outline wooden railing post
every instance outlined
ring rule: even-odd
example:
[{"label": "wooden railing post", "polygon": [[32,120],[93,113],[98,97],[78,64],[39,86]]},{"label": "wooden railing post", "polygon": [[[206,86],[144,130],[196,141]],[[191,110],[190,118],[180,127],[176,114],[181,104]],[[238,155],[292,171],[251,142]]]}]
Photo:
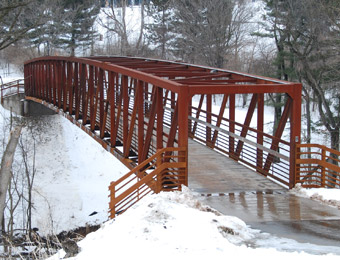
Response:
[{"label": "wooden railing post", "polygon": [[109,189],[110,189],[110,206],[109,204],[110,212],[110,218],[112,219],[114,218],[116,214],[115,207],[116,207],[115,200],[115,182],[111,182]]},{"label": "wooden railing post", "polygon": [[[326,176],[325,167],[321,165],[321,187],[324,188],[326,183]],[[322,148],[322,156],[321,160],[322,162],[326,162],[326,153],[325,149]]]},{"label": "wooden railing post", "polygon": [[[162,186],[162,182],[163,174],[159,174],[157,177],[156,186],[156,193],[160,193],[158,192],[162,191],[163,187]],[[162,163],[162,157],[163,153],[161,153],[157,156],[156,161],[156,169],[160,167]]]}]

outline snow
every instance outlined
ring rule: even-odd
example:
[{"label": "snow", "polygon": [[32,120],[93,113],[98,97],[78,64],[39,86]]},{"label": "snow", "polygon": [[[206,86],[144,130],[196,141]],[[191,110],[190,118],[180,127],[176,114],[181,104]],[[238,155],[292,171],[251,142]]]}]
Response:
[{"label": "snow", "polygon": [[[33,131],[36,138],[36,165],[37,171],[34,184],[34,197],[33,227],[38,227],[40,235],[54,234],[88,224],[103,224],[99,230],[90,234],[84,239],[78,242],[81,252],[75,257],[69,259],[107,259],[118,258],[129,259],[135,257],[143,259],[169,258],[184,259],[201,259],[205,258],[224,259],[228,256],[242,258],[256,257],[264,259],[274,258],[283,259],[288,257],[294,259],[338,259],[338,255],[317,253],[319,246],[302,244],[290,239],[279,238],[248,227],[246,223],[236,217],[223,215],[196,200],[197,195],[184,186],[182,192],[163,193],[146,197],[114,220],[108,220],[108,184],[129,170],[84,132],[60,115],[39,117],[40,124]],[[298,186],[290,192],[336,206],[339,202],[339,190],[323,189],[303,189]],[[0,107],[0,122],[3,127],[9,116],[9,112]],[[61,249],[51,260],[62,259],[66,253]],[[26,126],[23,132],[23,138],[30,139],[29,130]],[[99,213],[89,216],[94,211]],[[29,145],[33,143],[27,140]]]},{"label": "snow", "polygon": [[[108,187],[111,181],[115,180],[129,171],[119,160],[105,150],[93,139],[70,122],[65,118],[59,115],[43,117],[44,126],[41,132],[40,142],[36,144],[36,165],[37,171],[34,192],[34,205],[36,205],[34,215],[33,226],[39,228],[39,232],[43,234],[49,233],[56,234],[64,230],[70,230],[86,224],[100,224],[108,219]],[[99,212],[92,216],[88,216],[94,211]]]},{"label": "snow", "polygon": [[[145,198],[114,220],[108,220],[108,184],[129,171],[129,170],[91,138],[61,115],[40,117],[42,123],[35,134],[40,135],[35,145],[36,153],[36,172],[33,194],[34,203],[33,226],[39,228],[40,235],[54,234],[88,224],[103,224],[99,230],[90,234],[84,239],[78,242],[81,252],[74,259],[84,260],[91,259],[129,259],[133,258],[146,259],[226,259],[226,257],[244,259],[248,258],[275,259],[338,259],[339,255],[317,255],[317,245],[304,245],[292,240],[279,238],[248,227],[246,223],[236,217],[223,215],[200,202],[194,193],[183,186],[183,192],[162,193]],[[307,197],[332,206],[340,208],[340,190],[330,189],[304,189],[298,186],[290,192],[300,196]],[[130,40],[136,40],[138,30],[130,31],[130,28],[139,28],[140,13],[138,8],[127,8],[127,21]],[[5,141],[8,135],[5,122],[9,117],[9,112],[0,106],[0,138]],[[110,40],[106,30],[97,25],[99,31],[104,37],[102,45]],[[18,73],[2,79],[5,83],[23,77]],[[62,259],[66,253],[61,250],[49,260]],[[26,140],[31,138],[29,131],[26,127],[23,131],[23,136]],[[239,109],[238,117],[245,117],[246,109]],[[272,120],[267,113],[265,120],[268,125]],[[261,2],[256,2],[255,6],[262,9]],[[305,253],[307,249],[315,254]],[[94,211],[99,213],[89,216]],[[319,137],[314,135],[313,140]],[[218,111],[216,106],[213,111]],[[256,14],[262,14],[262,10]]]},{"label": "snow", "polygon": [[[61,115],[54,115],[29,119],[22,131],[22,139],[28,152],[30,166],[32,169],[34,150],[35,152],[35,163],[36,173],[34,178],[33,197],[32,227],[39,228],[39,235],[57,234],[65,230],[70,230],[90,224],[100,224],[108,219],[109,192],[108,187],[110,183],[130,171],[118,159],[108,152],[93,139]],[[7,142],[9,131],[9,122],[10,113],[0,105],[0,124],[2,129],[0,136],[2,143],[0,150],[1,155]],[[21,149],[17,147],[14,165],[16,171],[21,171]],[[22,216],[17,216],[16,222],[19,226],[23,221]],[[92,212],[98,212],[94,216],[89,216]]]},{"label": "snow", "polygon": [[297,184],[294,189],[293,188],[290,192],[294,194],[299,196],[308,198],[321,202],[321,203],[336,207],[340,209],[340,189],[320,188],[312,188],[308,189],[302,188],[300,184]]},{"label": "snow", "polygon": [[[251,229],[242,221],[236,217],[223,215],[212,209],[200,203],[189,189],[184,187],[182,192],[161,193],[156,195],[152,195],[144,199],[114,220],[107,221],[98,231],[90,234],[84,239],[78,243],[81,251],[77,256],[69,259],[85,260],[92,259],[110,259],[114,258],[121,259],[131,259],[135,258],[144,259],[197,259],[225,259],[229,256],[232,258],[245,259],[252,257],[256,259],[325,259],[337,259],[339,257],[331,254],[323,255],[313,255],[298,251],[290,252],[279,251],[275,247],[278,243],[283,243],[283,241],[273,237],[266,240],[266,246],[274,246],[270,248],[254,248],[251,244],[256,244],[260,231]],[[62,259],[65,255],[65,251],[61,250],[48,260]]]}]

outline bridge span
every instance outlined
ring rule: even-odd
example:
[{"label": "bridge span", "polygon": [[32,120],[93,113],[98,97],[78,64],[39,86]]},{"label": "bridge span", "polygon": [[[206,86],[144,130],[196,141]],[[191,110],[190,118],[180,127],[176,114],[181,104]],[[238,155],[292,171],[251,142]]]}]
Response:
[{"label": "bridge span", "polygon": [[[176,190],[189,183],[192,170],[199,164],[190,164],[191,150],[196,145],[193,140],[216,152],[208,158],[205,154],[197,157],[199,161],[208,160],[218,166],[226,156],[253,170],[254,174],[267,177],[284,187],[291,188],[298,182],[314,186],[320,186],[328,184],[337,185],[339,177],[334,171],[330,174],[313,169],[305,164],[299,156],[303,149],[300,145],[301,117],[301,84],[288,82],[220,69],[167,61],[142,58],[120,57],[78,57],[46,57],[30,60],[25,63],[25,91],[26,99],[41,103],[63,114],[93,137],[131,169],[130,173],[110,185],[111,198],[110,209],[112,217],[148,193],[163,190]],[[270,109],[264,104],[265,94],[282,93],[285,97],[281,116],[273,135],[273,127],[264,122],[265,109]],[[241,118],[236,112],[236,99],[245,94],[249,96],[246,116]],[[213,110],[214,99],[220,99],[221,103],[217,111]],[[228,176],[218,184],[228,183]],[[323,153],[329,158],[330,150]]]}]

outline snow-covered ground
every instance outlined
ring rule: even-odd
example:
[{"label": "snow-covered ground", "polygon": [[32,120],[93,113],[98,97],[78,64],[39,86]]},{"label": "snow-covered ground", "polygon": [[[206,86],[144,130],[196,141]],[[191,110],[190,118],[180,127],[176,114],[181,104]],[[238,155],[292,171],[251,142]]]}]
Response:
[{"label": "snow-covered ground", "polygon": [[321,203],[329,205],[338,208],[340,211],[340,189],[319,188],[315,188],[307,189],[302,188],[300,184],[297,184],[294,189],[293,188],[290,192],[295,195],[303,197],[312,199],[320,202]]},{"label": "snow-covered ground", "polygon": [[[32,227],[39,229],[40,235],[57,234],[65,230],[69,230],[89,224],[100,224],[108,219],[108,212],[109,194],[108,187],[110,183],[129,171],[119,160],[105,150],[93,139],[65,118],[59,115],[44,116],[28,121],[22,131],[22,139],[28,154],[30,168],[32,169],[34,151],[35,153],[35,165],[36,171],[34,179],[33,198]],[[2,143],[1,154],[6,144],[9,133],[9,121],[10,113],[0,105],[0,124],[2,129],[0,136]],[[18,171],[22,170],[22,151],[18,145],[14,165]],[[16,228],[24,228],[20,225],[23,221],[21,214],[16,214]],[[92,212],[98,213],[89,217]]]},{"label": "snow-covered ground", "polygon": [[[119,160],[105,150],[94,140],[76,126],[60,115],[42,117],[43,122],[43,128],[38,132],[41,135],[40,142],[36,144],[36,165],[37,173],[35,178],[34,199],[34,211],[33,226],[39,228],[43,234],[48,233],[56,234],[64,230],[69,230],[79,226],[85,226],[85,224],[99,224],[108,219],[108,196],[109,194],[108,187],[110,183],[129,171]],[[92,212],[98,212],[94,216],[89,216]]]},{"label": "snow-covered ground", "polygon": [[[145,198],[122,215],[105,223],[98,231],[90,234],[78,244],[81,250],[77,256],[69,259],[85,260],[94,259],[132,259],[136,258],[143,259],[224,259],[248,259],[252,258],[259,259],[339,259],[339,255],[313,255],[302,252],[298,242],[291,240],[277,238],[268,234],[265,240],[267,244],[255,249],[258,242],[260,231],[251,229],[241,220],[232,216],[226,216],[200,203],[189,189],[184,188],[182,192],[162,193]],[[287,252],[280,250],[282,243],[291,243],[291,251]],[[62,250],[49,259],[53,260],[62,259],[66,253]]]}]

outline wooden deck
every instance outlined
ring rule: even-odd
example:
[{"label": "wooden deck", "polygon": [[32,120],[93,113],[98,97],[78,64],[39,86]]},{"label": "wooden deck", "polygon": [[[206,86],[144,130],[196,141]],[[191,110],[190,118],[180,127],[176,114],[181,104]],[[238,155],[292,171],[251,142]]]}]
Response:
[{"label": "wooden deck", "polygon": [[207,194],[225,193],[247,191],[266,191],[281,190],[286,189],[281,186],[268,179],[262,175],[257,173],[243,165],[193,140],[189,139],[188,178],[189,188],[196,192]]}]

